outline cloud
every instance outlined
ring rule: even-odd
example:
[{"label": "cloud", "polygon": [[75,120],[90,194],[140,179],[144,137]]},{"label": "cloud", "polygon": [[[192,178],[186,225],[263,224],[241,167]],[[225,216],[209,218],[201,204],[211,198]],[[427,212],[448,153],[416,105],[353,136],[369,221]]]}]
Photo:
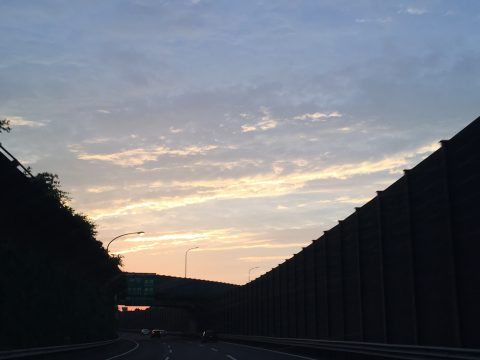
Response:
[{"label": "cloud", "polygon": [[[358,176],[382,173],[394,174],[400,172],[419,156],[425,156],[439,147],[438,143],[432,143],[409,152],[403,152],[376,160],[369,160],[356,163],[339,164],[326,167],[303,170],[303,168],[292,173],[272,172],[251,176],[245,176],[237,178],[220,178],[209,180],[175,181],[168,183],[149,184],[150,189],[159,186],[163,188],[170,186],[174,194],[175,190],[189,191],[188,195],[181,196],[177,195],[149,199],[148,201],[120,204],[112,208],[96,209],[92,210],[90,214],[94,220],[115,216],[121,216],[146,211],[161,211],[174,208],[198,204],[216,200],[277,197],[302,192],[306,185],[312,182],[332,179],[345,180]],[[347,198],[338,200],[345,203],[353,203],[352,199]]]},{"label": "cloud", "polygon": [[110,114],[111,112],[107,110],[103,109],[100,109],[96,110],[96,112],[104,114]]},{"label": "cloud", "polygon": [[202,252],[219,252],[235,250],[264,249],[291,249],[300,248],[306,245],[309,241],[300,242],[278,243],[271,240],[258,239],[259,235],[231,228],[222,228],[224,229],[203,230],[184,232],[176,232],[158,235],[132,237],[124,240],[122,244],[125,248],[113,253],[118,254],[123,254],[136,252],[149,251],[159,248],[163,250],[176,249],[180,246],[187,245],[196,245],[200,247],[195,251]]},{"label": "cloud", "polygon": [[70,150],[75,153],[78,153],[77,158],[83,160],[109,162],[124,167],[138,166],[148,162],[155,161],[162,156],[177,156],[182,157],[198,155],[203,155],[217,148],[217,145],[195,146],[190,146],[179,149],[174,149],[164,146],[159,146],[151,148],[139,148],[122,151],[116,153],[102,154],[90,154],[82,151],[78,145],[71,145]]},{"label": "cloud", "polygon": [[245,262],[262,262],[272,260],[283,260],[289,256],[275,255],[273,256],[254,256],[242,257],[238,259]]},{"label": "cloud", "polygon": [[20,116],[8,116],[4,117],[6,118],[10,121],[10,125],[13,126],[23,126],[35,128],[45,126],[46,124],[39,122],[26,119]]},{"label": "cloud", "polygon": [[[246,133],[247,132],[260,131],[258,130],[264,131],[276,128],[279,122],[271,116],[270,111],[266,108],[262,106],[261,111],[262,115],[259,122],[252,124],[245,124],[241,126],[242,132]],[[249,116],[246,114],[240,114],[244,118]]]},{"label": "cloud", "polygon": [[123,254],[140,252],[145,251],[150,251],[155,248],[156,244],[152,243],[153,244],[142,244],[127,248],[127,249],[116,251],[112,251],[112,254],[119,255],[123,255]]},{"label": "cloud", "polygon": [[182,233],[165,234],[156,236],[147,236],[130,238],[125,240],[127,242],[170,242],[180,240],[188,240],[189,242],[203,239],[207,239],[215,235],[219,235],[218,231],[210,231],[208,232]]},{"label": "cloud", "polygon": [[87,188],[87,190],[86,191],[90,193],[102,193],[111,191],[115,189],[115,187],[113,186],[96,186],[98,187],[93,187]]},{"label": "cloud", "polygon": [[370,18],[359,18],[355,19],[355,22],[358,23],[377,23],[384,24],[392,22],[392,18],[388,16],[389,17],[381,17],[372,19]]},{"label": "cloud", "polygon": [[417,16],[426,14],[428,11],[424,9],[413,7],[408,7],[399,11],[399,13],[404,14],[413,15]]},{"label": "cloud", "polygon": [[102,137],[99,137],[95,138],[87,139],[83,141],[82,142],[82,143],[87,144],[101,144],[106,143],[112,140],[110,139],[112,138]]},{"label": "cloud", "polygon": [[340,113],[336,111],[328,113],[316,112],[312,113],[308,113],[301,115],[295,116],[294,119],[297,120],[306,120],[317,121],[321,121],[327,118],[335,118],[344,116]]},{"label": "cloud", "polygon": [[170,126],[169,131],[173,134],[175,134],[183,132],[183,129],[171,127]]}]

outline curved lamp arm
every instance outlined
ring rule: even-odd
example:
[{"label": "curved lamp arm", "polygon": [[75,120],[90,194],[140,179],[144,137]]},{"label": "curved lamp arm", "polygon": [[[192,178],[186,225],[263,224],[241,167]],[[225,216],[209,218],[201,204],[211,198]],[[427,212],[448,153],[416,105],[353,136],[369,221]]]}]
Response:
[{"label": "curved lamp arm", "polygon": [[139,235],[141,235],[146,234],[142,231],[138,231],[140,232],[132,232],[123,234],[116,237],[111,240],[110,241],[107,245],[106,249],[108,254],[109,247],[112,242],[117,239],[124,236],[136,234]]},{"label": "curved lamp arm", "polygon": [[186,279],[187,275],[187,256],[189,251],[192,250],[200,248],[197,246],[198,247],[193,247],[187,250],[186,249],[185,256],[185,272],[184,276]]},{"label": "curved lamp arm", "polygon": [[248,279],[249,283],[251,278],[250,277],[251,271],[255,269],[259,269],[260,267],[257,266],[257,267],[250,268],[248,274]]}]

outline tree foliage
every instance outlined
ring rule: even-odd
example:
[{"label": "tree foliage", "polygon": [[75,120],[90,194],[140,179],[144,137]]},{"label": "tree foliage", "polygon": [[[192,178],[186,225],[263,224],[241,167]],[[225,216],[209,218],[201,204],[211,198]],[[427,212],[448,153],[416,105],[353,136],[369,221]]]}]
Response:
[{"label": "tree foliage", "polygon": [[10,121],[7,119],[0,119],[0,133],[4,131],[6,132],[10,132],[11,128],[10,127]]},{"label": "tree foliage", "polygon": [[36,174],[36,180],[38,185],[43,193],[54,201],[58,203],[59,207],[68,208],[70,212],[74,213],[74,210],[68,207],[68,203],[71,199],[65,191],[61,190],[61,186],[58,175],[46,172]]}]

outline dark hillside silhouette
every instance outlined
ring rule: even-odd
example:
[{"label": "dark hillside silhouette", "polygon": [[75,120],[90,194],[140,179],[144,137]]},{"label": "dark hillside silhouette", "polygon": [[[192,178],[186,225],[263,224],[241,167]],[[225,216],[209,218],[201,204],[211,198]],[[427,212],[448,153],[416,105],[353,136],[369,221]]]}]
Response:
[{"label": "dark hillside silhouette", "polygon": [[100,340],[114,337],[116,332],[114,295],[122,277],[119,267],[119,259],[108,255],[100,242],[96,240],[95,226],[83,215],[77,213],[67,205],[67,194],[60,189],[57,176],[44,172],[34,177],[29,173],[25,174],[16,167],[20,164],[0,152],[0,349],[42,346]]}]

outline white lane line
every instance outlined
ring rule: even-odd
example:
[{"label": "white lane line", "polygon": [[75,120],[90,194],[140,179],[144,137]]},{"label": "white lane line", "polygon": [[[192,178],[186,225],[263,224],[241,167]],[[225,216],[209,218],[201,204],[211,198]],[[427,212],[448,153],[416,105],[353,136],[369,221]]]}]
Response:
[{"label": "white lane line", "polygon": [[231,360],[238,360],[236,358],[228,354],[225,356]]},{"label": "white lane line", "polygon": [[125,339],[133,342],[137,345],[132,349],[130,349],[130,350],[126,352],[109,358],[103,360],[109,360],[121,357],[130,353],[136,350],[137,350],[140,345],[140,344],[135,341],[130,339]]},{"label": "white lane line", "polygon": [[224,341],[222,342],[226,343],[243,347],[245,347],[261,351],[266,351],[279,354],[285,355],[302,359],[311,360],[319,360],[317,359],[308,357],[294,354],[278,351],[268,349],[257,347],[241,344],[229,342],[228,341]]},{"label": "white lane line", "polygon": [[211,347],[213,348],[209,348],[213,351],[218,352],[218,349]]},{"label": "white lane line", "polygon": [[165,359],[165,360],[169,360],[169,359],[168,355]]}]

